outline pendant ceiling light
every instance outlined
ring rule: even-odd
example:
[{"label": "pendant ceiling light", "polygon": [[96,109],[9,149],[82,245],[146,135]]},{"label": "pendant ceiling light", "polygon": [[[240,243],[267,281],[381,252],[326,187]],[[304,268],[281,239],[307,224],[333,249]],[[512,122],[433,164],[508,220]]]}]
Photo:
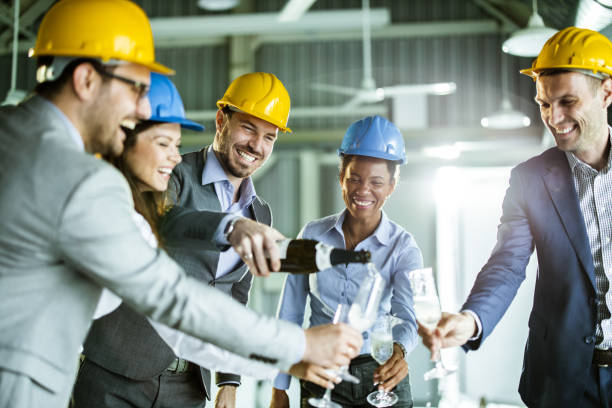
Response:
[{"label": "pendant ceiling light", "polygon": [[502,45],[502,50],[506,53],[518,56],[527,57],[534,57],[538,55],[547,40],[556,33],[556,30],[546,27],[537,10],[537,0],[532,0],[533,7],[533,11],[530,17],[526,28],[514,32]]},{"label": "pendant ceiling light", "polygon": [[211,11],[223,11],[228,10],[234,8],[239,4],[240,0],[198,0],[198,6],[203,9]]}]

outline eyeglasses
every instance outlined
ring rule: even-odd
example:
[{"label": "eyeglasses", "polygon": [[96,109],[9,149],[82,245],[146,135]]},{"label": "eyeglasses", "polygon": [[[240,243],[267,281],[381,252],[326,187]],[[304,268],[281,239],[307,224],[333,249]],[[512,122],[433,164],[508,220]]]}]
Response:
[{"label": "eyeglasses", "polygon": [[92,64],[94,68],[99,74],[108,78],[115,79],[123,82],[131,86],[134,91],[138,94],[139,99],[144,98],[148,94],[149,90],[149,85],[145,83],[138,81],[133,80],[122,76],[111,73],[105,70],[96,64]]}]

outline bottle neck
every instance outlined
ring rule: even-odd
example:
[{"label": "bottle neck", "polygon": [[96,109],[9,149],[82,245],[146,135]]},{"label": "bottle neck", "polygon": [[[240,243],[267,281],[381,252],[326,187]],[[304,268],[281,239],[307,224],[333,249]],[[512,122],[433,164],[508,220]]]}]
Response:
[{"label": "bottle neck", "polygon": [[370,251],[355,251],[340,249],[336,249],[331,250],[330,257],[330,261],[332,265],[336,265],[344,263],[366,263],[370,261]]}]

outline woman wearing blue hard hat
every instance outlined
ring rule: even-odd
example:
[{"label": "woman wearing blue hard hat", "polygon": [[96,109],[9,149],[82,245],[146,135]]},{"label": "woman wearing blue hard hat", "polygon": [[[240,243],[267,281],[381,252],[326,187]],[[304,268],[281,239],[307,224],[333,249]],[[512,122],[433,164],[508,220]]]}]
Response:
[{"label": "woman wearing blue hard hat", "polygon": [[[399,178],[399,166],[406,162],[403,137],[396,126],[383,117],[370,116],[353,123],[347,130],[338,153],[340,157],[339,181],[346,208],[342,212],[308,223],[299,234],[304,238],[318,240],[336,247],[344,247],[349,250],[369,250],[374,263],[387,283],[378,312],[379,316],[391,313],[405,321],[393,328],[393,356],[381,366],[370,356],[370,332],[363,333],[364,342],[359,356],[352,361],[349,372],[361,380],[359,385],[342,382],[336,385],[331,398],[343,407],[370,407],[365,397],[376,388],[394,391],[399,398],[395,408],[413,407],[406,360],[407,354],[417,345],[417,327],[414,317],[408,272],[422,267],[422,254],[412,235],[388,218],[382,208],[394,190]],[[279,317],[302,325],[304,317],[306,299],[310,298],[310,327],[331,322],[329,310],[334,311],[339,304],[351,304],[361,282],[367,274],[367,269],[357,263],[333,267],[312,275],[288,275],[280,300]],[[275,379],[271,406],[288,406],[287,390],[290,378],[282,374]],[[325,390],[311,383],[301,381],[301,405],[306,408],[309,397],[320,397]]]},{"label": "woman wearing blue hard hat", "polygon": [[[167,407],[190,406],[197,407],[204,406],[204,397],[201,391],[201,380],[198,367],[179,373],[167,371],[160,373],[149,373],[144,362],[153,360],[154,356],[143,356],[136,352],[146,337],[141,336],[154,334],[152,326],[131,328],[131,333],[125,332],[120,324],[123,313],[137,313],[125,306],[119,307],[121,299],[104,290],[94,317],[100,319],[95,321],[83,346],[84,358],[73,391],[72,407],[86,407],[90,408],[116,406],[148,407],[152,406]],[[152,111],[150,118],[137,124],[134,129],[125,129],[126,136],[123,153],[117,158],[110,160],[123,174],[128,181],[134,199],[135,219],[143,235],[153,247],[159,245],[158,223],[165,208],[163,198],[173,169],[181,160],[179,149],[181,138],[181,127],[202,132],[204,127],[185,118],[183,103],[174,84],[163,75],[152,73],[148,96]]]}]

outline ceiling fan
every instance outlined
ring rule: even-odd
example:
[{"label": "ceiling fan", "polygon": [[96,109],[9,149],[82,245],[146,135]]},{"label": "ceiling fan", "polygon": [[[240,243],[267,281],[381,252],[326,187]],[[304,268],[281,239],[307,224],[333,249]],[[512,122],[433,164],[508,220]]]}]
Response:
[{"label": "ceiling fan", "polygon": [[409,84],[381,87],[377,87],[372,74],[371,37],[370,11],[369,0],[362,0],[362,30],[363,34],[362,38],[363,48],[363,76],[360,88],[329,84],[314,83],[311,87],[315,90],[347,95],[352,97],[345,104],[341,105],[341,109],[348,110],[353,108],[362,104],[374,104],[382,101],[386,98],[412,94],[427,94],[444,95],[452,93],[456,91],[456,84],[453,82],[446,82],[423,84]]}]

